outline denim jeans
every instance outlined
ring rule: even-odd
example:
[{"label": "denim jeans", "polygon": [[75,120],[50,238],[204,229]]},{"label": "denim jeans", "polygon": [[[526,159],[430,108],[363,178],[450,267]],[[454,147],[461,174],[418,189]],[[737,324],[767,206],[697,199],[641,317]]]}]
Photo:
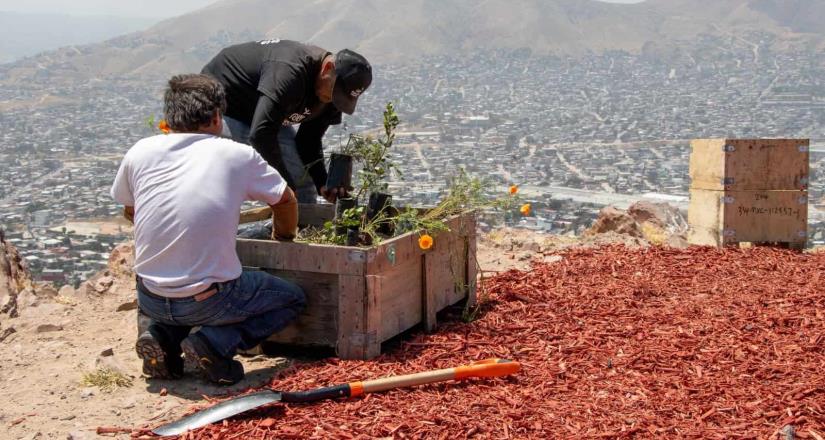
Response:
[{"label": "denim jeans", "polygon": [[[297,151],[297,145],[295,141],[296,131],[293,126],[283,126],[278,133],[278,140],[281,152],[281,156],[287,171],[297,187],[293,188],[300,203],[316,203],[318,194],[315,185]],[[250,126],[243,122],[227,116],[223,116],[223,129],[222,136],[244,144],[249,144]]]},{"label": "denim jeans", "polygon": [[286,327],[305,308],[306,300],[302,289],[295,284],[261,271],[244,271],[240,277],[234,280],[216,284],[219,292],[200,302],[190,298],[177,299],[163,298],[147,294],[138,282],[138,302],[140,310],[154,321],[165,324],[175,344],[179,344],[188,334],[193,326],[202,326],[198,333],[206,338],[215,351],[226,357],[233,357],[238,349],[251,349],[270,336]]}]

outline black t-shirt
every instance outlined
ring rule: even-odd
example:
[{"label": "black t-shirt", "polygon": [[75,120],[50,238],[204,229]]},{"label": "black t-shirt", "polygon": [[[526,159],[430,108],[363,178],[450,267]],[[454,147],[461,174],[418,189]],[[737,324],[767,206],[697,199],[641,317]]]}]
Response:
[{"label": "black t-shirt", "polygon": [[250,125],[250,144],[273,166],[283,175],[291,187],[295,188],[292,177],[286,170],[281,157],[277,134],[282,125],[301,124],[296,139],[299,154],[315,184],[318,189],[325,183],[326,177],[321,140],[329,125],[340,124],[342,115],[332,104],[320,103],[315,93],[315,81],[325,57],[331,54],[320,48],[292,41],[275,39],[239,44],[225,48],[203,68],[202,73],[210,75],[222,83],[226,91],[227,103],[226,115]]}]

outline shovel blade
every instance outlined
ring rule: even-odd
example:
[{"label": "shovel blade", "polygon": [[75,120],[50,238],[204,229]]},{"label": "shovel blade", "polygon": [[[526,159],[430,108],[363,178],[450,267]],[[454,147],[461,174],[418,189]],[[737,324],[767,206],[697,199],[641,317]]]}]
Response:
[{"label": "shovel blade", "polygon": [[184,433],[189,430],[196,429],[271,403],[279,402],[281,399],[281,393],[270,390],[264,390],[224,401],[204,410],[192,414],[174,422],[155,428],[152,432],[157,435],[162,436],[176,436]]}]

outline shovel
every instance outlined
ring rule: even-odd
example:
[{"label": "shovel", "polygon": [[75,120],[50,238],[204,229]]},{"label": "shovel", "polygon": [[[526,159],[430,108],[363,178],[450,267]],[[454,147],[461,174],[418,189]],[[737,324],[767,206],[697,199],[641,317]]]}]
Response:
[{"label": "shovel", "polygon": [[173,436],[182,434],[187,431],[205,426],[265,405],[277,402],[304,403],[328,399],[352,397],[399,388],[453,380],[461,380],[473,377],[496,377],[514,374],[520,370],[520,363],[501,359],[486,359],[469,365],[365,381],[354,382],[302,392],[282,392],[271,390],[260,391],[224,401],[214,406],[152,430],[155,435],[166,436]]}]

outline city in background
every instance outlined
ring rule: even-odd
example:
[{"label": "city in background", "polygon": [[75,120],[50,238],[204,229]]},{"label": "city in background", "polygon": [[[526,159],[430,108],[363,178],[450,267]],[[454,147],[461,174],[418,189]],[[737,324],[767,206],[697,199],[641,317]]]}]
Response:
[{"label": "city in background", "polygon": [[[399,204],[425,206],[434,204],[459,166],[490,183],[490,192],[502,191],[510,184],[519,184],[523,197],[533,204],[533,215],[520,221],[518,226],[558,234],[579,234],[594,221],[600,208],[611,203],[622,208],[637,200],[665,201],[687,209],[689,139],[709,137],[812,138],[809,244],[825,244],[823,185],[819,177],[825,155],[825,55],[793,52],[767,53],[744,44],[721,51],[708,51],[705,60],[688,55],[663,62],[646,56],[615,52],[578,58],[535,56],[524,50],[475,53],[467,57],[431,57],[411,63],[375,65],[375,83],[361,101],[357,113],[328,131],[325,153],[334,152],[350,133],[377,130],[385,102],[394,101],[403,124],[392,154],[404,174],[395,177],[390,189]],[[0,87],[0,127],[0,224],[7,240],[19,249],[36,279],[75,285],[105,266],[111,247],[129,238],[132,227],[120,217],[121,208],[109,196],[110,185],[124,152],[140,138],[159,133],[147,122],[160,119],[163,81],[114,80],[61,81],[31,81],[22,86]],[[51,98],[33,106],[14,105],[45,93]]]}]

